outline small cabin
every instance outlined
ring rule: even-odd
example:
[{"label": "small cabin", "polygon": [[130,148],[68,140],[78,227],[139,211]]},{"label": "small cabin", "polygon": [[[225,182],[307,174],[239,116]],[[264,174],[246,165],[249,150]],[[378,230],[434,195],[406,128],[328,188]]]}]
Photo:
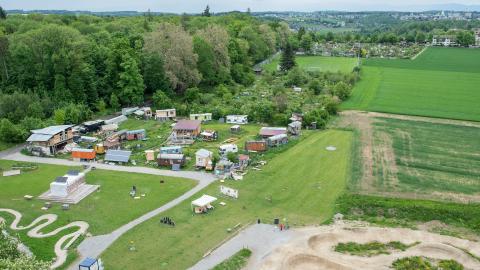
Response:
[{"label": "small cabin", "polygon": [[174,125],[173,130],[174,136],[177,138],[193,138],[191,139],[197,138],[201,131],[201,121],[197,120],[180,120]]},{"label": "small cabin", "polygon": [[218,132],[213,130],[205,130],[199,134],[201,135],[199,136],[201,140],[209,142],[214,141],[216,141],[218,138]]},{"label": "small cabin", "polygon": [[248,124],[248,115],[227,115],[226,118],[226,123],[231,124]]},{"label": "small cabin", "polygon": [[146,130],[144,129],[140,129],[138,130],[134,130],[128,131],[126,132],[127,140],[131,141],[132,140],[144,140],[146,137]]},{"label": "small cabin", "polygon": [[197,168],[203,168],[212,170],[213,154],[211,151],[204,149],[200,149],[195,153],[196,159],[196,160],[195,164]]},{"label": "small cabin", "polygon": [[41,129],[31,130],[31,134],[27,141],[29,145],[27,147],[33,154],[40,155],[54,155],[60,151],[68,144],[73,142],[73,125],[59,125],[57,126],[52,126]]},{"label": "small cabin", "polygon": [[157,155],[157,162],[159,166],[167,166],[178,165],[182,166],[185,164],[186,158],[185,160],[185,155],[181,154],[161,154],[161,153]]},{"label": "small cabin", "polygon": [[268,138],[267,139],[267,143],[269,147],[275,147],[289,143],[288,142],[288,136],[285,134],[280,134],[278,135],[272,136]]},{"label": "small cabin", "polygon": [[241,131],[241,126],[239,125],[232,125],[230,129],[231,133],[240,133]]},{"label": "small cabin", "polygon": [[290,123],[287,128],[289,133],[292,135],[300,135],[301,131],[302,123],[298,121],[293,121],[295,122]]},{"label": "small cabin", "polygon": [[212,113],[200,113],[196,114],[190,114],[190,120],[199,120],[203,122],[207,122],[212,120]]},{"label": "small cabin", "polygon": [[216,163],[214,171],[215,175],[219,176],[223,175],[227,175],[231,173],[233,169],[234,163],[226,159],[223,159]]},{"label": "small cabin", "polygon": [[267,151],[267,143],[265,140],[261,140],[259,141],[247,141],[245,144],[245,150],[251,152],[263,152]]},{"label": "small cabin", "polygon": [[155,115],[155,120],[162,121],[168,121],[175,120],[176,118],[176,109],[165,109],[163,110],[156,110]]},{"label": "small cabin", "polygon": [[160,149],[160,153],[163,154],[182,154],[183,152],[183,150],[182,146],[167,146],[165,147],[161,147]]}]

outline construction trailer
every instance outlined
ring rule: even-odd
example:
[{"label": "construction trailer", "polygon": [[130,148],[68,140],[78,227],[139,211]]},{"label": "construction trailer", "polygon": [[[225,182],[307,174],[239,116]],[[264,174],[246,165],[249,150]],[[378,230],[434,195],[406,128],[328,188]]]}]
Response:
[{"label": "construction trailer", "polygon": [[71,151],[72,159],[75,161],[90,161],[95,159],[96,157],[96,151],[93,149],[75,148]]},{"label": "construction trailer", "polygon": [[258,141],[247,141],[245,144],[245,150],[249,152],[263,152],[267,151],[268,145],[267,147],[267,142],[264,140],[260,140]]},{"label": "construction trailer", "polygon": [[160,149],[160,153],[163,154],[182,154],[183,152],[183,147],[181,146],[169,146],[167,147],[161,147]]},{"label": "construction trailer", "polygon": [[162,121],[172,121],[176,119],[176,109],[166,109],[162,110],[156,110],[155,115],[155,120]]},{"label": "construction trailer", "polygon": [[288,142],[288,136],[285,134],[280,134],[278,135],[272,136],[268,138],[267,139],[267,143],[269,147],[275,147],[289,143]]},{"label": "construction trailer", "polygon": [[231,124],[248,124],[248,115],[227,115],[226,118],[226,123]]},{"label": "construction trailer", "polygon": [[287,134],[287,128],[283,127],[262,127],[260,130],[259,135],[263,138],[269,138],[269,137],[278,135],[283,134]]},{"label": "construction trailer", "polygon": [[212,113],[200,113],[196,114],[190,114],[190,120],[199,120],[203,122],[207,122],[212,120]]},{"label": "construction trailer", "polygon": [[131,141],[132,140],[144,140],[146,137],[146,130],[144,129],[140,129],[138,130],[134,130],[128,131],[126,132],[127,140]]},{"label": "construction trailer", "polygon": [[161,154],[161,153],[157,155],[157,162],[159,166],[172,166],[175,164],[179,164],[177,165],[183,166],[185,163],[186,162],[185,155],[181,154]]},{"label": "construction trailer", "polygon": [[32,154],[37,155],[54,155],[58,152],[62,150],[67,144],[73,143],[73,125],[57,125],[35,130],[31,130],[31,134],[27,140],[28,144],[27,148]]}]

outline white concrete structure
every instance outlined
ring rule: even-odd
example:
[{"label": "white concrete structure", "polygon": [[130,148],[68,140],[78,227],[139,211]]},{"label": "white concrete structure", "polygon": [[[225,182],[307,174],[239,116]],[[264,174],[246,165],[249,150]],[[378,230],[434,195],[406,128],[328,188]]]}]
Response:
[{"label": "white concrete structure", "polygon": [[227,115],[226,118],[226,123],[233,124],[248,124],[248,115]]},{"label": "white concrete structure", "polygon": [[85,183],[85,174],[79,172],[71,171],[62,177],[57,177],[50,185],[50,192],[51,196],[60,197],[67,197],[71,193],[75,191],[81,184]]}]

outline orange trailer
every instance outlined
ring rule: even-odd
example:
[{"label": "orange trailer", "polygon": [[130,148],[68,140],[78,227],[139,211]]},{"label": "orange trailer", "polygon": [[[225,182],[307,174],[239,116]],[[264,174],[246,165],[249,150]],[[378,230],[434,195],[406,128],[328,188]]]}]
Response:
[{"label": "orange trailer", "polygon": [[90,149],[74,148],[72,151],[72,158],[75,160],[92,160],[96,158],[96,153],[94,149]]}]

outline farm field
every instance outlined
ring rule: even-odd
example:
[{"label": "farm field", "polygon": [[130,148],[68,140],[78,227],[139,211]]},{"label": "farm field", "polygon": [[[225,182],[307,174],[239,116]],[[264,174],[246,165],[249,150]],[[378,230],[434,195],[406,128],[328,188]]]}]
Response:
[{"label": "farm field", "polygon": [[[24,214],[20,225],[28,225],[37,217],[44,214],[57,214],[58,218],[56,222],[41,231],[48,232],[74,221],[86,221],[90,225],[88,232],[94,235],[104,234],[111,231],[133,219],[168,202],[184,193],[195,186],[195,181],[169,177],[98,170],[91,171],[86,177],[87,183],[101,185],[100,191],[92,194],[76,205],[71,205],[68,211],[62,211],[60,203],[54,203],[50,210],[44,211],[40,209],[45,201],[37,199],[27,201],[22,198],[25,194],[37,196],[48,190],[50,182],[73,168],[62,166],[39,164],[37,170],[25,172],[18,176],[6,177],[0,177],[0,208],[9,208]],[[53,247],[57,240],[66,233],[76,230],[64,230],[58,235],[49,238],[35,239],[28,237],[25,231],[13,231],[14,234],[18,233],[21,241],[29,247],[38,258],[45,260],[49,260],[54,257]],[[139,193],[145,193],[146,197],[139,200],[133,200],[129,195],[129,191],[135,184]],[[7,169],[17,162],[0,160],[0,168]],[[2,217],[6,219],[8,224],[13,220],[12,216],[6,213],[0,213]],[[160,183],[159,179],[164,180],[164,183]]]},{"label": "farm field", "polygon": [[480,121],[480,87],[480,51],[467,49],[429,48],[414,60],[365,59],[362,69],[362,80],[355,86],[351,98],[341,105],[341,109],[354,109],[383,112],[465,120]]},{"label": "farm field", "polygon": [[[219,183],[214,183],[188,200],[161,215],[138,226],[124,235],[111,246],[101,257],[109,269],[185,269],[197,262],[205,253],[228,236],[227,229],[245,225],[259,218],[270,224],[274,218],[280,218],[283,222],[287,221],[290,226],[298,226],[323,223],[332,216],[336,198],[343,193],[350,171],[350,157],[353,132],[330,130],[328,131],[311,133],[295,145],[287,149],[280,155],[273,157],[261,171],[250,171],[242,181],[226,181],[225,185],[239,190],[239,199],[235,200],[223,197],[219,194]],[[189,203],[203,194],[219,197],[214,210],[204,215],[193,215]],[[159,223],[159,219],[164,216],[171,217],[176,223],[175,227],[168,227]],[[131,241],[135,244],[136,252],[127,251]],[[337,151],[326,151],[326,147],[332,145],[337,147]],[[221,201],[227,202],[225,207],[217,204]]]},{"label": "farm field", "polygon": [[[337,57],[309,56],[298,56],[295,58],[298,66],[308,71],[333,72],[341,72],[348,73],[352,72],[357,63],[357,58]],[[277,57],[271,62],[265,65],[264,68],[269,71],[273,71],[276,70],[279,63],[280,57]]]}]

